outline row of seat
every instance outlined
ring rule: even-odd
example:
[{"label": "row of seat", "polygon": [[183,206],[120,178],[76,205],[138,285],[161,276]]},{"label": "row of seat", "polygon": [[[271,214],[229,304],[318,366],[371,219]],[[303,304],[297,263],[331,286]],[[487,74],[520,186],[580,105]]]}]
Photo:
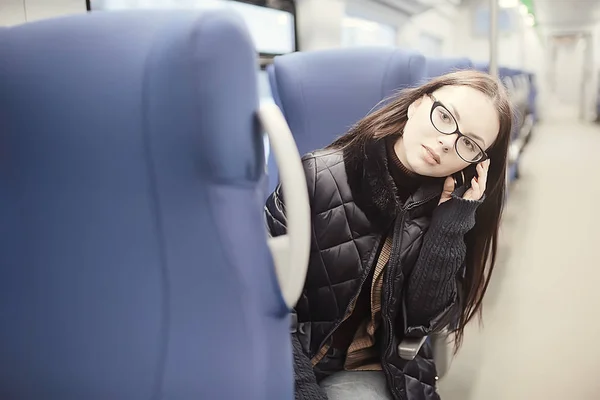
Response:
[{"label": "row of seat", "polygon": [[[295,229],[294,212],[304,205],[289,203],[289,238],[267,241],[262,220],[264,161],[256,114],[258,106],[256,74],[257,62],[249,36],[241,20],[223,13],[159,12],[93,13],[28,24],[0,31],[0,111],[2,119],[0,171],[0,339],[0,393],[2,398],[37,399],[148,399],[228,398],[275,399],[294,398],[288,312],[303,284],[302,266],[285,268],[286,255],[306,264],[309,227]],[[379,64],[379,76],[347,90],[353,95],[377,87],[386,95],[402,85],[412,84],[422,71],[421,64],[409,65],[403,51],[385,50],[378,60],[391,59],[390,69],[405,68],[409,74],[389,75],[383,63],[375,63],[375,50],[360,52],[369,65]],[[302,197],[302,178],[288,169],[290,200]],[[273,109],[258,113],[271,131],[283,128]],[[280,159],[289,159],[294,152],[276,140],[272,148],[284,149]],[[358,105],[370,108],[382,95],[374,93]],[[321,106],[307,105],[307,115],[321,115]],[[345,60],[333,54],[331,60],[340,66]],[[346,72],[361,77],[360,69]],[[304,242],[304,248],[287,243]],[[319,82],[312,88],[322,92]]]},{"label": "row of seat", "polygon": [[[596,116],[595,117],[595,121],[596,123],[600,123],[600,80],[599,78],[597,82],[596,95],[595,112]],[[600,70],[598,73],[598,77],[600,78]]]},{"label": "row of seat", "polygon": [[508,181],[511,182],[519,177],[519,162],[526,146],[529,142],[535,125],[538,119],[536,103],[537,95],[537,89],[535,83],[535,75],[522,70],[510,68],[500,67],[499,74],[507,87],[515,108],[513,124],[513,132],[511,138],[511,145],[509,151],[509,159]]},{"label": "row of seat", "polygon": [[[509,165],[507,178],[510,183],[519,177],[519,162],[526,146],[531,139],[535,124],[539,121],[537,106],[537,87],[535,74],[523,70],[504,67],[499,67],[498,72],[499,76],[506,86],[512,101],[515,107],[515,112],[513,116],[513,127],[511,137],[511,144],[508,157]],[[483,71],[489,71],[489,65],[486,63],[476,63],[475,67]]]},{"label": "row of seat", "polygon": [[[396,91],[455,70],[474,69],[489,72],[488,63],[473,63],[469,58],[427,58],[416,51],[398,48],[351,48],[291,54],[277,57],[267,69],[274,100],[283,112],[289,124],[301,154],[326,146],[369,112],[373,107]],[[501,67],[498,74],[505,84],[515,106],[510,163],[509,180],[517,177],[519,157],[536,121],[536,93],[533,74],[518,70]],[[275,165],[269,161],[269,193],[273,191],[278,182],[278,173]]]},{"label": "row of seat", "polygon": [[[243,20],[226,12],[138,11],[89,14],[53,19],[0,30],[0,304],[0,398],[27,400],[88,400],[209,399],[290,400],[294,398],[289,312],[303,287],[310,244],[309,203],[299,156],[284,119],[276,106],[259,110],[257,87],[258,59]],[[289,195],[288,235],[268,241],[263,218],[265,162],[258,116],[272,136],[272,146],[286,163],[280,166]]]},{"label": "row of seat", "polygon": [[[189,399],[206,398],[293,399],[294,395],[288,312],[303,286],[309,242],[308,208],[299,155],[328,143],[397,89],[413,85],[446,67],[410,50],[373,48],[290,54],[276,59],[269,72],[279,108],[258,108],[256,53],[243,20],[223,11],[199,12],[136,11],[86,14],[32,23],[0,30],[0,312],[0,397],[24,399]],[[265,164],[260,123],[269,134],[274,157],[287,188],[289,236],[267,240],[263,219]],[[403,343],[406,358],[417,351],[420,343]],[[299,152],[290,140],[293,133]]]}]

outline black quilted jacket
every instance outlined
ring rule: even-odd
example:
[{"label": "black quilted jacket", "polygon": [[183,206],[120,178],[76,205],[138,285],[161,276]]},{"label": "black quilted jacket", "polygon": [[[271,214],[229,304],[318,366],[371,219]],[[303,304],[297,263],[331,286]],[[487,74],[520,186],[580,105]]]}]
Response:
[{"label": "black quilted jacket", "polygon": [[[344,362],[332,349],[313,369],[311,360],[325,344],[331,343],[333,333],[340,324],[352,300],[356,297],[374,265],[386,234],[393,234],[392,255],[384,273],[384,285],[382,294],[381,359],[389,388],[395,400],[439,400],[436,388],[436,371],[430,346],[426,343],[415,360],[406,362],[399,357],[397,347],[403,337],[420,337],[442,329],[457,315],[459,300],[456,280],[463,268],[466,251],[463,236],[474,226],[476,209],[480,202],[462,200],[458,196],[438,206],[444,180],[433,180],[419,189],[403,204],[397,198],[395,184],[388,170],[384,141],[376,141],[359,150],[321,150],[303,157],[312,214],[312,246],[308,273],[303,293],[295,308],[298,322],[296,331],[293,336],[296,383],[296,399],[327,399],[317,382],[327,375],[340,370]],[[285,204],[279,187],[268,199],[265,212],[269,231],[274,237],[285,233]]]}]

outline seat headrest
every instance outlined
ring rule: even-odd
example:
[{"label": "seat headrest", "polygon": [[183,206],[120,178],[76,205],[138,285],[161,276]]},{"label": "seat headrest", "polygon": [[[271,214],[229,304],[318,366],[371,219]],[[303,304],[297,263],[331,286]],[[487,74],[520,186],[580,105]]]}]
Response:
[{"label": "seat headrest", "polygon": [[[198,169],[212,175],[211,179],[221,182],[248,178],[248,170],[259,171],[265,157],[256,158],[262,151],[248,152],[248,148],[256,148],[255,137],[247,134],[249,127],[254,125],[258,96],[256,85],[257,60],[253,45],[242,18],[229,12],[219,11],[137,11],[101,12],[24,24],[2,32],[2,40],[8,44],[0,48],[3,69],[10,77],[0,78],[0,86],[7,97],[7,111],[16,122],[21,135],[38,134],[44,126],[78,125],[81,133],[94,141],[110,132],[132,132],[142,123],[148,135],[177,130],[195,142],[194,150],[202,161]],[[214,46],[216,36],[220,43],[229,43],[229,48]],[[7,86],[8,79],[28,84]],[[121,61],[106,64],[107,56]],[[58,147],[59,137],[52,137],[51,142]],[[200,133],[223,132],[221,136]],[[228,110],[236,110],[235,119]],[[75,139],[65,134],[64,140]],[[176,75],[187,79],[172,79]],[[231,83],[223,87],[223,80]]]},{"label": "seat headrest", "polygon": [[280,106],[294,135],[301,154],[324,147],[343,134],[355,123],[366,115],[382,100],[388,97],[398,90],[413,86],[422,81],[426,58],[414,51],[396,48],[368,47],[362,48],[326,50],[302,53],[295,53],[275,58],[272,71],[279,96]]},{"label": "seat headrest", "polygon": [[458,70],[471,69],[473,68],[473,64],[471,60],[465,57],[460,58],[426,58],[426,74],[427,78],[432,78],[446,74]]}]

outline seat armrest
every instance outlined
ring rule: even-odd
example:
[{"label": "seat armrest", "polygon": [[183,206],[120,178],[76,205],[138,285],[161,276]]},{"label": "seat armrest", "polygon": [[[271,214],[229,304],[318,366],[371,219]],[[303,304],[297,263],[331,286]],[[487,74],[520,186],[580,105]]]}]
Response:
[{"label": "seat armrest", "polygon": [[405,360],[410,361],[414,359],[427,339],[431,339],[434,355],[434,359],[437,371],[437,379],[440,379],[446,375],[450,366],[450,359],[448,337],[449,334],[446,330],[441,332],[420,338],[405,338],[398,347],[398,352],[400,357]]},{"label": "seat armrest", "polygon": [[425,336],[420,338],[404,338],[398,346],[398,353],[401,358],[409,361],[414,359],[425,342],[429,336]]}]

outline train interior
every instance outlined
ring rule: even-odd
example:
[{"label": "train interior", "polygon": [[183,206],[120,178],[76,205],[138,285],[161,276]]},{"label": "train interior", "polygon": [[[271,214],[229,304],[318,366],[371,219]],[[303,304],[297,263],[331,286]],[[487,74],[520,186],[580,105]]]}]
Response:
[{"label": "train interior", "polygon": [[[330,143],[393,93],[455,70],[474,69],[496,75],[506,87],[515,109],[508,158],[508,192],[501,227],[499,259],[484,301],[482,319],[469,324],[461,351],[453,355],[450,339],[444,335],[403,342],[398,351],[409,360],[427,339],[435,343],[440,398],[447,400],[599,399],[600,383],[594,375],[600,368],[600,324],[593,317],[600,304],[600,262],[594,248],[600,243],[599,185],[595,183],[598,163],[589,152],[600,147],[600,1],[589,0],[0,0],[0,355],[0,399],[290,399],[294,398],[288,313],[303,289],[310,244],[309,204],[299,157]],[[279,183],[286,183],[287,236],[267,238],[262,213],[265,200]]]}]

